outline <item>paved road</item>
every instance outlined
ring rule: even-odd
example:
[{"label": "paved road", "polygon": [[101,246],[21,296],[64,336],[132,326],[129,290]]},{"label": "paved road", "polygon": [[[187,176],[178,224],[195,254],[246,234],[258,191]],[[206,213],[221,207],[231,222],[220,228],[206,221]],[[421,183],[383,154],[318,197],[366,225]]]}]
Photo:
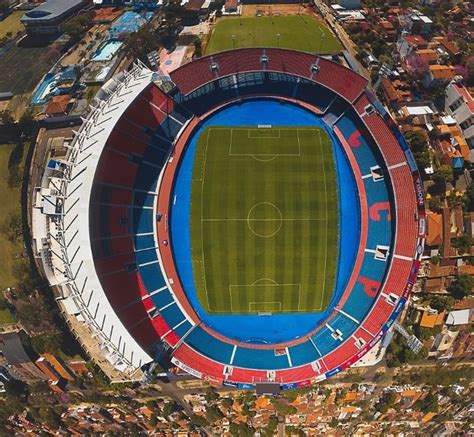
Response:
[{"label": "paved road", "polygon": [[[315,5],[320,12],[323,17],[329,25],[346,50],[351,54],[354,59],[356,59],[357,51],[357,46],[353,42],[345,30],[334,18],[332,13],[332,9],[321,0],[314,0]],[[356,60],[359,65],[359,73],[365,77],[370,80],[370,72],[361,64]]]}]

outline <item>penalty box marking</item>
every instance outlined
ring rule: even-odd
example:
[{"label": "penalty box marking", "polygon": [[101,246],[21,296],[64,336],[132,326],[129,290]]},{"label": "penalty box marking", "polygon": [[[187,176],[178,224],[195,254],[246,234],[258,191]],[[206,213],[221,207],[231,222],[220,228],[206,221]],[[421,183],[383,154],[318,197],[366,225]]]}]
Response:
[{"label": "penalty box marking", "polygon": [[[300,311],[299,307],[301,298],[301,283],[295,284],[266,284],[251,284],[249,285],[229,284],[229,292],[230,296],[231,312],[234,312],[233,304],[233,297],[239,294],[236,290],[244,288],[255,287],[270,287],[274,289],[281,287],[290,287],[293,289],[297,289],[298,293],[298,310],[293,309],[289,309],[288,312]],[[266,302],[271,303],[277,303],[282,301],[264,301],[260,302],[253,300],[248,303],[249,311],[250,311],[251,304],[262,304]],[[238,310],[237,310],[235,312],[243,312]]]},{"label": "penalty box marking", "polygon": [[[231,135],[230,133],[229,149],[228,156],[249,156],[253,157],[258,156],[281,157],[301,157],[301,147],[299,135],[299,129],[276,129],[262,128],[262,132],[267,130],[271,132],[278,131],[279,135],[277,136],[262,136],[258,135],[254,136],[250,135],[251,130],[258,130],[257,128],[253,129],[236,129],[230,128]],[[281,131],[283,130],[292,132],[296,130],[296,138],[298,146],[298,153],[259,153],[256,151],[252,153],[232,153],[233,135],[234,131],[243,131],[241,130],[247,131],[247,138],[250,139],[266,138],[269,139],[273,138],[277,139],[281,138]]]}]

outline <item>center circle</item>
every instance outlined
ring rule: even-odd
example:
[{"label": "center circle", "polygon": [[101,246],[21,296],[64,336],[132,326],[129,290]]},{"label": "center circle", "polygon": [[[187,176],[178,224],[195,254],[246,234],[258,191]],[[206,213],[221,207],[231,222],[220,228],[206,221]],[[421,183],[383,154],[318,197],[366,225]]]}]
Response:
[{"label": "center circle", "polygon": [[251,232],[258,237],[268,238],[277,234],[281,228],[283,220],[281,211],[277,206],[269,202],[261,202],[254,205],[249,211],[247,217],[247,224]]}]

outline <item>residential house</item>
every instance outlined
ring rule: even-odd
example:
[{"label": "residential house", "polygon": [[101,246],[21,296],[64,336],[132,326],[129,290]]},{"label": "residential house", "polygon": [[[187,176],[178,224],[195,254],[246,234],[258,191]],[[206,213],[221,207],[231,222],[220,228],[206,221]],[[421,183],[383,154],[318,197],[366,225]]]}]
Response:
[{"label": "residential house", "polygon": [[455,79],[447,86],[446,90],[445,109],[456,121],[457,125],[461,131],[464,138],[471,149],[474,149],[474,100],[468,89],[464,86],[460,80]]},{"label": "residential house", "polygon": [[422,83],[427,88],[432,88],[439,87],[443,86],[453,79],[456,75],[455,70],[453,66],[443,65],[437,65],[430,65],[428,70],[425,74]]},{"label": "residential house", "polygon": [[405,61],[409,55],[421,49],[428,49],[428,43],[425,38],[420,35],[416,35],[402,34],[397,43],[397,50],[402,61]]},{"label": "residential house", "polygon": [[3,356],[10,374],[16,378],[28,383],[40,380],[47,380],[48,378],[32,361],[25,349],[18,334],[15,332],[0,334],[0,356]]}]

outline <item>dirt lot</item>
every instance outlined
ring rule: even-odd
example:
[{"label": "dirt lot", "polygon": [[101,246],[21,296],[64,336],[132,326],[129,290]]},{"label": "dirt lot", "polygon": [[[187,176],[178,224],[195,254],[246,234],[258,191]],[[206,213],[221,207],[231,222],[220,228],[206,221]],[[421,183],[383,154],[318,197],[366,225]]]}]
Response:
[{"label": "dirt lot", "polygon": [[278,15],[299,15],[297,14],[315,15],[314,9],[308,5],[296,4],[250,4],[242,6],[242,17],[255,17],[259,13],[265,16]]}]

